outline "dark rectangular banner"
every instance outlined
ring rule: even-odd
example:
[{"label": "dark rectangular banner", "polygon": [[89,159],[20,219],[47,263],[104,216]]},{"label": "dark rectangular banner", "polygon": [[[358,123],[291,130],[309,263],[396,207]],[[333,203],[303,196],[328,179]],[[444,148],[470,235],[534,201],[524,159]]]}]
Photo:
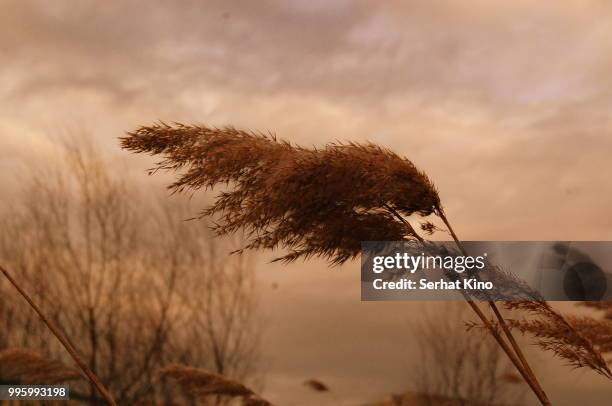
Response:
[{"label": "dark rectangular banner", "polygon": [[408,241],[380,242],[362,242],[361,277],[361,297],[363,301],[442,301],[470,299],[502,301],[513,300],[590,301],[612,301],[612,242],[588,241],[571,242],[549,241],[466,241],[458,245],[454,242],[428,242]]}]

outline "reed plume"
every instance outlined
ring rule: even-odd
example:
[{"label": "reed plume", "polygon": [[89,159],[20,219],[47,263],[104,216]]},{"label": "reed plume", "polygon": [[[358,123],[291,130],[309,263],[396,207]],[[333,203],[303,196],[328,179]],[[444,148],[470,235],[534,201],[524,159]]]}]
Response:
[{"label": "reed plume", "polygon": [[59,361],[47,359],[35,352],[25,349],[8,349],[0,352],[0,381],[5,383],[38,385],[42,384],[51,385],[80,379],[84,378],[80,371],[74,368],[67,366]]},{"label": "reed plume", "polygon": [[544,349],[551,351],[570,365],[577,368],[586,367],[607,378],[612,380],[612,373],[610,369],[612,359],[605,360],[604,356],[612,353],[612,302],[585,302],[580,305],[603,311],[603,319],[586,316],[564,316],[550,307],[547,303],[532,301],[530,302],[509,302],[505,305],[510,309],[521,309],[534,317],[530,319],[509,320],[509,324],[523,333],[534,336],[538,345]]},{"label": "reed plume", "polygon": [[536,344],[545,350],[551,351],[557,356],[565,360],[572,366],[578,368],[586,367],[612,380],[612,374],[602,355],[602,351],[610,348],[610,338],[612,338],[612,328],[588,317],[567,317],[553,309],[545,301],[522,301],[520,302],[506,302],[505,307],[511,310],[519,310],[534,317],[530,319],[508,320],[510,326],[517,329],[523,333],[528,333],[536,338]]},{"label": "reed plume", "polygon": [[[230,127],[221,128],[161,123],[142,127],[121,138],[122,147],[130,151],[164,156],[149,173],[161,170],[180,171],[178,179],[168,187],[174,192],[193,191],[225,185],[227,190],[219,194],[213,204],[200,214],[216,218],[216,232],[221,235],[244,229],[249,240],[243,249],[287,249],[289,253],[277,259],[286,262],[317,256],[325,258],[333,264],[340,264],[359,255],[362,241],[425,241],[405,218],[414,214],[425,216],[434,214],[441,218],[459,248],[463,249],[443,210],[438,193],[430,179],[409,160],[377,145],[335,142],[321,148],[307,149],[279,140],[273,135],[240,130]],[[498,331],[466,292],[462,292],[467,302],[485,325],[543,404],[550,404],[495,304],[488,301],[506,338]],[[426,222],[421,229],[428,233],[435,232],[435,226]]]},{"label": "reed plume", "polygon": [[612,365],[612,301],[604,302],[586,302],[580,303],[582,306],[591,308],[603,313],[601,318],[587,317],[573,317],[570,323],[581,327],[577,328],[585,333],[586,338],[592,342],[594,346],[601,354],[610,356],[607,361],[607,365]]},{"label": "reed plume", "polygon": [[397,215],[432,214],[440,204],[439,197],[431,181],[409,161],[387,150],[372,144],[339,143],[331,144],[323,149],[306,149],[278,140],[273,136],[239,130],[229,127],[221,129],[196,126],[158,124],[150,127],[142,127],[121,140],[123,148],[133,151],[164,155],[165,159],[153,170],[173,170],[184,169],[184,173],[169,187],[174,191],[205,189],[224,183],[231,189],[220,194],[212,205],[202,212],[202,216],[218,216],[216,230],[218,234],[227,234],[243,228],[250,237],[245,249],[263,249],[286,248],[290,253],[276,260],[293,261],[302,257],[321,256],[338,265],[358,255],[363,241],[416,239],[417,235],[409,224],[398,220]]},{"label": "reed plume", "polygon": [[205,370],[183,365],[174,364],[160,370],[160,376],[164,378],[169,378],[175,380],[183,389],[187,393],[197,398],[204,398],[210,396],[219,396],[233,398],[241,398],[243,406],[271,406],[271,403],[261,398],[253,391],[241,383],[213,373]]}]

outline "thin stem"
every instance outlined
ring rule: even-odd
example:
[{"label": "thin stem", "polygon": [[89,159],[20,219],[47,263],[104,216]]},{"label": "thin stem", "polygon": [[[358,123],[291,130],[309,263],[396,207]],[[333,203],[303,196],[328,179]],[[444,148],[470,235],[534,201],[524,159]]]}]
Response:
[{"label": "thin stem", "polygon": [[465,292],[461,291],[462,294],[467,302],[477,315],[482,321],[514,365],[525,381],[527,383],[543,405],[550,406],[550,402],[543,391],[541,389],[535,377],[529,374],[515,354],[497,330],[484,314],[475,302],[471,300]]},{"label": "thin stem", "polygon": [[37,314],[43,322],[67,351],[75,362],[107,402],[111,406],[116,406],[116,403],[110,393],[95,374],[80,357],[75,349],[52,322],[45,316],[41,310],[33,301],[27,293],[21,288],[4,267],[0,266],[0,270],[7,279]]},{"label": "thin stem", "polygon": [[[530,379],[526,380],[540,400],[545,405],[550,405],[550,401],[548,399],[546,394],[540,385],[537,379],[518,344],[511,332],[505,320],[501,314],[495,302],[489,300],[488,303],[495,315],[505,335],[509,341],[525,372]],[[468,254],[454,231],[443,210],[439,207],[438,214],[446,226],[457,246],[464,255]],[[526,378],[521,368],[515,363],[515,365],[524,378]],[[509,352],[504,349],[509,357],[513,359]],[[504,340],[502,347],[508,347]],[[534,381],[535,389],[532,385],[530,381]]]},{"label": "thin stem", "polygon": [[[511,349],[503,338],[474,301],[461,289],[461,293],[468,304],[488,329],[503,350],[526,382],[543,405],[549,406],[550,402],[544,392],[541,388],[535,376],[529,367],[524,357],[518,359],[516,353]],[[439,214],[458,247],[466,256],[466,252],[441,209]],[[404,223],[408,225],[410,230],[416,237],[419,241],[424,242],[423,238],[419,236],[409,223],[394,209],[390,206],[386,204],[383,206]],[[497,318],[504,324],[506,323],[501,316],[493,302],[488,302],[493,308]],[[514,348],[518,350],[521,355],[523,355],[512,336],[511,343]],[[507,334],[512,335],[508,329]]]},{"label": "thin stem", "polygon": [[512,334],[510,329],[504,319],[495,303],[493,301],[489,301],[489,304],[496,316],[497,320],[504,320],[504,322],[500,324],[505,334],[526,370],[533,378],[546,398],[546,395],[543,389],[539,384],[535,375],[518,344]]},{"label": "thin stem", "polygon": [[410,223],[405,219],[401,215],[398,211],[388,204],[384,204],[383,206],[392,214],[396,217],[403,223],[407,226],[408,229],[417,240],[424,243],[424,239],[419,235],[418,234]]}]

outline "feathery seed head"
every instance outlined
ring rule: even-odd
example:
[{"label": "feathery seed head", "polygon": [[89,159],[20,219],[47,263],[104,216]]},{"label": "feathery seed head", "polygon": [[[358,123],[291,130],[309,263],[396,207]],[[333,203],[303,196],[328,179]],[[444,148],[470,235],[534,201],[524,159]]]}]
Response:
[{"label": "feathery seed head", "polygon": [[0,352],[0,380],[25,384],[56,384],[83,378],[81,374],[77,369],[69,367],[58,361],[48,359],[30,350],[24,349],[7,349]]},{"label": "feathery seed head", "polygon": [[164,156],[154,170],[181,170],[181,175],[170,187],[173,191],[196,190],[225,184],[228,189],[219,194],[215,202],[203,211],[201,215],[216,217],[218,234],[225,234],[244,229],[249,237],[247,249],[272,249],[280,247],[288,249],[290,253],[277,260],[288,261],[321,255],[337,265],[359,254],[362,241],[391,240],[410,240],[418,237],[411,226],[397,219],[393,212],[408,216],[412,214],[429,215],[441,209],[439,197],[431,181],[408,160],[374,144],[332,143],[321,149],[307,149],[277,140],[275,136],[243,131],[228,127],[219,129],[204,126],[170,125],[161,123],[131,132],[121,140],[122,147],[131,151]]}]

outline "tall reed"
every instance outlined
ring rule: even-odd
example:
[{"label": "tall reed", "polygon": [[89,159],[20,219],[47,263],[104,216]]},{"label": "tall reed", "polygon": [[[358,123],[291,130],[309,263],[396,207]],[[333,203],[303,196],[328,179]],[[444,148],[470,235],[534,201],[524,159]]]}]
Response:
[{"label": "tall reed", "polygon": [[79,370],[69,367],[58,361],[54,360],[50,360],[30,350],[16,348],[0,351],[0,382],[5,383],[16,383],[36,385],[46,385],[62,383],[83,378]]},{"label": "tall reed", "polygon": [[[193,125],[159,123],[142,127],[121,138],[121,146],[129,151],[163,156],[162,160],[150,171],[166,170],[179,172],[177,180],[168,187],[174,192],[195,191],[225,184],[226,188],[200,215],[215,218],[215,230],[220,236],[243,229],[249,237],[244,249],[285,249],[289,252],[275,260],[286,262],[318,256],[325,258],[332,264],[340,264],[360,254],[362,241],[425,241],[406,219],[415,214],[422,216],[436,215],[443,221],[459,249],[463,248],[445,213],[436,189],[430,179],[409,160],[375,144],[333,143],[321,148],[306,149],[278,139],[273,135],[240,130],[230,127],[221,128]],[[550,403],[515,339],[508,324],[493,301],[487,302],[496,321],[492,322],[467,293],[463,292],[466,301],[501,347],[543,405]],[[429,221],[421,227],[425,233],[432,233],[437,229]],[[584,342],[581,348],[590,353],[594,350]]]},{"label": "tall reed", "polygon": [[116,406],[116,402],[111,394],[101,381],[96,375],[82,359],[78,352],[70,342],[63,334],[60,330],[42,311],[31,298],[4,267],[0,266],[0,271],[10,283],[18,292],[35,312],[50,331],[58,340],[92,384],[110,406]]},{"label": "tall reed", "polygon": [[241,383],[217,374],[212,373],[206,370],[178,364],[174,364],[163,368],[159,373],[162,378],[169,378],[175,380],[182,388],[188,394],[196,398],[216,397],[235,398],[242,399],[242,406],[272,406],[272,404],[259,396],[252,390]]}]

